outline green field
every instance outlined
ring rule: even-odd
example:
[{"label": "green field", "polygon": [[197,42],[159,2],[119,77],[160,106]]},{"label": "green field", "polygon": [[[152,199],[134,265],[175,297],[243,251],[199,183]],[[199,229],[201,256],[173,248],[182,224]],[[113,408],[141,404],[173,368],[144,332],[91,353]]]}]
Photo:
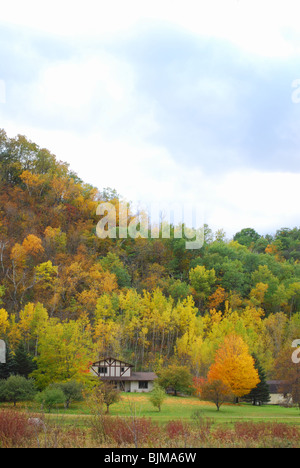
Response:
[{"label": "green field", "polygon": [[[300,412],[298,408],[287,408],[271,405],[265,405],[260,407],[245,403],[237,404],[224,404],[218,412],[214,404],[202,401],[194,397],[182,397],[168,396],[163,404],[161,413],[151,405],[146,394],[130,393],[122,393],[122,399],[119,403],[115,404],[110,407],[110,416],[128,417],[134,414],[138,417],[143,417],[150,418],[154,421],[161,423],[165,423],[171,420],[179,420],[191,421],[192,415],[196,412],[200,412],[202,417],[213,419],[217,423],[230,423],[238,420],[249,421],[268,421],[288,423],[300,426]],[[68,410],[65,409],[61,406],[52,411],[52,415],[58,414],[66,416],[66,423],[72,421],[77,417],[80,419],[89,416],[89,410],[85,402],[72,404]],[[25,407],[29,410],[37,413],[40,409],[33,403],[26,405],[20,403],[17,407],[21,410]],[[2,404],[1,407],[13,407],[10,405],[6,404]]]},{"label": "green field", "polygon": [[[146,394],[124,393],[120,402],[111,406],[110,418],[93,417],[86,402],[74,403],[68,410],[61,405],[53,409],[51,413],[41,413],[41,409],[35,402],[20,403],[14,408],[12,404],[2,403],[0,409],[10,410],[3,412],[5,425],[1,427],[5,431],[14,425],[14,420],[18,421],[16,411],[22,413],[21,417],[27,422],[29,417],[42,417],[47,431],[39,433],[38,438],[34,435],[27,439],[13,442],[16,434],[12,432],[11,441],[4,439],[7,446],[60,448],[117,447],[137,447],[147,447],[182,448],[186,447],[243,448],[299,448],[300,412],[297,408],[286,408],[269,405],[258,407],[243,403],[239,404],[224,404],[218,412],[216,406],[193,397],[167,397],[160,413],[151,405]],[[11,419],[12,425],[7,425],[7,414]],[[196,412],[199,417],[193,418]],[[134,435],[140,434],[137,440]]]},{"label": "green field", "polygon": [[[110,416],[128,417],[134,414],[137,417],[143,417],[150,418],[154,421],[161,423],[165,423],[171,420],[181,420],[190,421],[194,412],[200,412],[201,416],[205,418],[211,418],[217,423],[230,423],[237,420],[250,421],[268,421],[288,423],[300,426],[300,412],[298,408],[284,408],[279,406],[269,405],[265,405],[260,407],[245,403],[237,404],[224,404],[218,412],[214,404],[202,401],[194,397],[182,397],[168,396],[163,404],[161,413],[151,405],[146,394],[130,393],[122,393],[122,399],[119,403],[115,404],[110,407]],[[82,403],[73,403],[68,410],[61,406],[52,411],[52,415],[58,414],[62,416],[66,416],[66,421],[70,422],[77,417],[81,418],[89,416],[89,409],[83,401]],[[18,403],[17,409],[22,410],[26,409],[33,412],[38,412],[41,410],[33,403],[24,404]],[[0,408],[12,408],[12,404],[7,404],[1,403]]]},{"label": "green field", "polygon": [[128,416],[134,412],[138,416],[151,418],[156,421],[163,423],[174,419],[191,420],[192,414],[199,410],[202,416],[212,418],[220,422],[230,422],[237,419],[261,421],[274,421],[290,423],[300,425],[300,412],[298,408],[283,408],[278,406],[266,405],[261,407],[253,406],[249,404],[224,404],[218,412],[216,406],[212,403],[200,401],[196,398],[190,397],[179,397],[169,396],[165,401],[160,412],[149,403],[147,396],[142,394],[123,394],[121,402],[112,406],[110,411],[111,415]]}]

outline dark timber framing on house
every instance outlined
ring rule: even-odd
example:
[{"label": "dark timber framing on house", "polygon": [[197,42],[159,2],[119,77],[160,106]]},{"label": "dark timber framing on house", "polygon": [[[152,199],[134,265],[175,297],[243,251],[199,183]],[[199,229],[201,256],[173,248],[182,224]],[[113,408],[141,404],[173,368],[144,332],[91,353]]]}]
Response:
[{"label": "dark timber framing on house", "polygon": [[[131,375],[131,370],[133,367],[132,365],[116,359],[112,358],[106,358],[101,360],[94,363],[93,366],[94,368],[94,366],[98,368],[98,372],[97,372],[93,369],[93,370],[99,378],[104,372],[100,372],[100,370],[103,366],[103,363],[107,365],[107,374],[105,371],[105,378],[110,378],[114,379],[117,377],[119,378],[123,376],[129,370]],[[120,369],[120,375],[117,376],[116,369],[118,369]],[[112,369],[116,370],[113,374]]]}]

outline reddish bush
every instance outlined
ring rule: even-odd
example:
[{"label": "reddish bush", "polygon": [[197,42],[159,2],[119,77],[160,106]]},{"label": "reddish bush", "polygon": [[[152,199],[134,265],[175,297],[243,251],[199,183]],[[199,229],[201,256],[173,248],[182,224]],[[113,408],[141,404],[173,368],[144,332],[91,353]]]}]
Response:
[{"label": "reddish bush", "polygon": [[29,424],[28,419],[28,415],[14,411],[4,410],[0,410],[0,447],[6,448],[21,447],[26,443],[28,443],[28,440],[34,436],[34,431],[33,426]]},{"label": "reddish bush", "polygon": [[300,431],[297,427],[282,423],[274,423],[269,425],[272,429],[271,428],[271,433],[272,437],[281,438],[279,439],[294,441],[299,441],[300,439]]},{"label": "reddish bush", "polygon": [[213,431],[212,436],[212,441],[218,443],[218,445],[223,446],[229,447],[234,445],[235,443],[235,432],[225,426],[219,426]]},{"label": "reddish bush", "polygon": [[211,432],[214,422],[214,420],[210,418],[204,417],[201,411],[195,411],[192,416],[192,418],[194,422],[193,426],[195,427],[195,434],[196,438],[202,442],[204,442],[209,436]]},{"label": "reddish bush", "polygon": [[154,442],[157,432],[157,427],[150,419],[144,418],[131,418],[109,417],[104,417],[103,424],[104,433],[106,437],[120,446],[125,444],[139,446],[144,444]]},{"label": "reddish bush", "polygon": [[175,439],[179,437],[184,437],[190,434],[191,430],[191,429],[190,425],[182,421],[178,420],[173,420],[175,421],[170,421],[166,426],[166,431],[169,438],[174,440]]},{"label": "reddish bush", "polygon": [[246,440],[262,440],[268,437],[273,439],[276,438],[283,440],[295,441],[299,440],[300,432],[298,428],[282,423],[268,423],[262,422],[258,423],[248,422],[237,422],[235,425],[235,430],[237,437]]},{"label": "reddish bush", "polygon": [[241,422],[236,422],[235,425],[235,432],[237,437],[242,439],[245,440],[258,440],[264,435],[266,435],[266,430],[267,428],[265,423],[242,422]]}]

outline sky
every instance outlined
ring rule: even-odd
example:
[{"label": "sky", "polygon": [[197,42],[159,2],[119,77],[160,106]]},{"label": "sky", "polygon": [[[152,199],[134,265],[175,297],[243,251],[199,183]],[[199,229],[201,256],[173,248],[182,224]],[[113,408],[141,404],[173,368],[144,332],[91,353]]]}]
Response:
[{"label": "sky", "polygon": [[136,204],[175,203],[201,206],[202,220],[214,230],[223,229],[229,238],[243,228],[252,227],[260,234],[274,234],[279,228],[299,226],[300,142],[300,35],[297,1],[239,0],[181,1],[103,0],[69,1],[10,0],[1,5],[0,28],[0,125],[11,138],[20,134],[56,155],[58,159],[67,162],[83,181],[99,188],[112,187],[124,198]]}]

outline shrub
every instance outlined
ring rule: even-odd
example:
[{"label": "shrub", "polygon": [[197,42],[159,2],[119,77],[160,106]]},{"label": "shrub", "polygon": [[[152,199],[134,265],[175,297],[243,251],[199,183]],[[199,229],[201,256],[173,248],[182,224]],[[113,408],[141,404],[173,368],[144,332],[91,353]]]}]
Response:
[{"label": "shrub", "polygon": [[209,437],[214,421],[212,418],[208,418],[203,416],[203,411],[199,410],[193,413],[191,417],[194,423],[194,424],[196,431],[196,438],[202,442],[206,440]]},{"label": "shrub", "polygon": [[63,403],[65,403],[66,399],[66,397],[63,391],[59,388],[49,386],[45,390],[38,394],[37,393],[36,400],[40,403],[41,403],[43,407],[47,408],[48,412],[50,413],[52,408],[57,405]]},{"label": "shrub", "polygon": [[5,448],[15,448],[24,446],[25,443],[28,444],[28,442],[34,435],[34,431],[33,426],[29,424],[28,419],[28,415],[16,411],[2,410],[0,412],[0,447]]},{"label": "shrub", "polygon": [[70,404],[74,401],[82,401],[83,399],[82,390],[83,392],[83,385],[80,383],[76,381],[72,380],[72,381],[63,382],[56,384],[53,385],[52,388],[58,388],[62,390],[65,396],[65,402],[66,408],[69,408]]},{"label": "shrub", "polygon": [[240,447],[263,448],[263,447],[272,448],[296,447],[299,446],[299,437],[300,433],[299,428],[282,423],[270,422],[245,422],[236,422],[233,429],[226,428],[225,426],[220,426],[215,429],[211,435],[210,442],[212,445],[220,447]]},{"label": "shrub", "polygon": [[152,405],[157,408],[159,412],[161,411],[161,407],[166,397],[166,393],[164,389],[157,384],[155,381],[154,388],[151,393],[150,391],[149,397],[149,401],[153,404]]},{"label": "shrub", "polygon": [[175,421],[170,421],[167,424],[165,429],[168,441],[167,445],[175,448],[185,447],[183,448],[194,446],[196,439],[196,434],[192,425],[184,421],[174,420]]},{"label": "shrub", "polygon": [[1,382],[0,389],[1,399],[4,399],[9,402],[13,402],[15,407],[18,401],[25,401],[33,399],[36,392],[33,381],[29,380],[24,377],[16,375],[16,376],[12,375],[6,380]]},{"label": "shrub", "polygon": [[211,437],[210,442],[212,446],[219,447],[235,447],[236,445],[236,434],[234,430],[222,425],[216,428],[211,435]]},{"label": "shrub", "polygon": [[130,446],[134,445],[137,448],[143,445],[153,444],[158,432],[157,427],[150,419],[144,418],[130,418],[110,417],[106,416],[103,421],[103,427],[106,438],[113,442],[119,446],[129,445]]},{"label": "shrub", "polygon": [[259,423],[247,422],[237,422],[235,425],[235,430],[237,437],[245,440],[249,439],[258,441],[262,441],[265,439],[277,439],[288,440],[292,442],[298,441],[300,436],[300,432],[298,428],[293,426],[288,425],[283,423],[271,423],[263,422]]},{"label": "shrub", "polygon": [[166,426],[166,430],[167,434],[170,439],[175,439],[179,437],[183,437],[190,433],[191,432],[191,428],[189,424],[180,420],[177,420],[173,421],[169,421]]}]

